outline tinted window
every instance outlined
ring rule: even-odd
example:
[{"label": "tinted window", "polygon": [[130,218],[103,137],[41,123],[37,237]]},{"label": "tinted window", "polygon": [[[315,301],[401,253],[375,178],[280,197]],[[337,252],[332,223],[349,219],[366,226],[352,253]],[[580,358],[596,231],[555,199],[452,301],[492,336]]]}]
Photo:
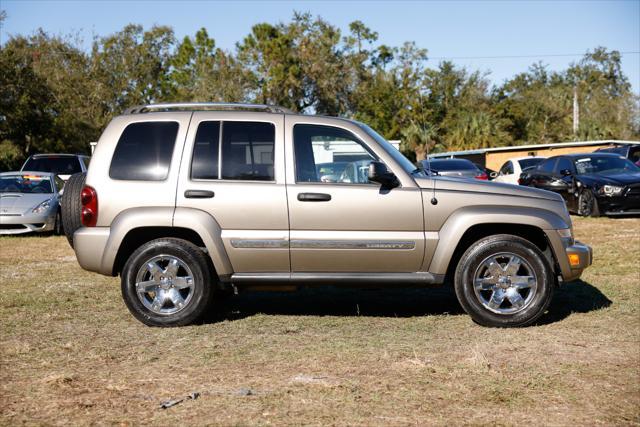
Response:
[{"label": "tinted window", "polygon": [[56,174],[69,175],[81,172],[81,166],[78,159],[74,156],[47,156],[45,157],[33,157],[28,160],[23,167],[22,170],[29,171],[52,172]]},{"label": "tinted window", "polygon": [[222,178],[236,180],[251,180],[270,181],[274,180],[274,151],[275,127],[272,123],[254,122],[223,122],[222,168]]},{"label": "tinted window", "polygon": [[559,159],[557,164],[555,168],[555,171],[559,173],[565,170],[573,171],[572,164],[572,162],[567,158],[563,158],[565,157]]},{"label": "tinted window", "polygon": [[203,122],[199,125],[195,140],[191,165],[191,178],[196,179],[219,179],[219,148],[220,122]]},{"label": "tinted window", "polygon": [[630,147],[628,158],[634,163],[640,161],[640,147],[632,147],[631,149]]},{"label": "tinted window", "polygon": [[552,158],[546,160],[539,164],[537,168],[539,171],[546,172],[553,172],[554,168],[554,164],[556,163],[556,158]]},{"label": "tinted window", "polygon": [[369,164],[377,158],[372,155],[354,135],[343,129],[328,126],[310,125],[299,124],[294,127],[294,151],[296,166],[296,182],[317,182],[363,184],[369,184],[368,175]]},{"label": "tinted window", "polygon": [[179,125],[175,122],[144,122],[129,124],[123,132],[117,144],[111,163],[109,172],[110,178],[122,180],[139,180],[160,181],[167,178]]},{"label": "tinted window", "polygon": [[[465,170],[474,170],[478,168],[470,161],[462,159],[443,159],[441,160],[430,160],[429,162],[431,169],[438,171]],[[426,160],[424,163],[426,164]]]},{"label": "tinted window", "polygon": [[521,169],[529,168],[537,165],[544,160],[540,158],[528,158],[526,159],[522,159],[517,162],[520,164]]},{"label": "tinted window", "polygon": [[512,161],[507,161],[502,167],[500,170],[500,174],[505,175],[509,175],[514,173]]}]

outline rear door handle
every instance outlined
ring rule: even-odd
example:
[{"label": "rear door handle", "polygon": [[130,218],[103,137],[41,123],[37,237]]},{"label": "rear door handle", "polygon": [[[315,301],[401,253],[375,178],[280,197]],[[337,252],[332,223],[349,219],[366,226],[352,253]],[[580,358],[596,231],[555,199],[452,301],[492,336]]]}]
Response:
[{"label": "rear door handle", "polygon": [[186,198],[195,198],[199,199],[206,198],[212,198],[216,195],[213,191],[203,190],[186,190],[184,194],[185,199]]},{"label": "rear door handle", "polygon": [[331,196],[330,194],[320,193],[299,193],[297,197],[298,201],[311,202],[320,202],[329,201],[331,200]]}]

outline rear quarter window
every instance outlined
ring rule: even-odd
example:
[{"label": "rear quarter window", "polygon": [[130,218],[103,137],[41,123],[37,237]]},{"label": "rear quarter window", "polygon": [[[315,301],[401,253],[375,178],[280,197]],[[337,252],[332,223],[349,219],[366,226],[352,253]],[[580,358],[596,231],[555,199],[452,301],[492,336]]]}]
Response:
[{"label": "rear quarter window", "polygon": [[177,122],[140,122],[128,125],[124,130],[118,142],[111,161],[109,175],[112,179],[121,180],[163,181],[167,178],[179,126]]}]

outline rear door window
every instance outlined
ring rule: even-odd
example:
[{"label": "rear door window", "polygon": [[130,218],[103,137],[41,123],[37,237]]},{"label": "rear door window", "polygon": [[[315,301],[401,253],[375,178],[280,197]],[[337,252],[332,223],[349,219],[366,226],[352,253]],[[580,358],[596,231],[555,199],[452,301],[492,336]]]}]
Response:
[{"label": "rear door window", "polygon": [[168,175],[179,126],[177,122],[141,122],[128,125],[123,132],[117,144],[110,166],[109,175],[112,179],[121,180],[161,181],[166,179]]},{"label": "rear door window", "polygon": [[275,127],[272,123],[260,122],[223,122],[222,162],[221,178],[231,180],[247,180],[274,181],[274,155]]},{"label": "rear door window", "polygon": [[238,180],[274,181],[274,156],[275,128],[274,124],[265,122],[236,122],[204,121],[199,124],[195,139],[191,163],[190,179],[215,179]]}]

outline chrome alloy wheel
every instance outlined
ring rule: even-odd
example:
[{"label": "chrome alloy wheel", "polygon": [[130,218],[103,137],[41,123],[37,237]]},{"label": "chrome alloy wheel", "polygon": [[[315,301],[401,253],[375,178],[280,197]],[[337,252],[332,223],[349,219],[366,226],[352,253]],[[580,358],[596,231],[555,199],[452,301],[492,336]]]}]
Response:
[{"label": "chrome alloy wheel", "polygon": [[497,314],[508,315],[518,313],[527,307],[533,299],[537,290],[537,277],[533,268],[529,262],[515,254],[507,252],[490,255],[480,263],[474,274],[474,291],[479,302],[487,309]]},{"label": "chrome alloy wheel", "polygon": [[162,315],[170,315],[178,312],[185,308],[191,300],[194,292],[193,274],[187,264],[179,258],[171,255],[158,255],[145,262],[139,269],[137,273],[135,287],[137,296],[144,306],[154,313]]}]

